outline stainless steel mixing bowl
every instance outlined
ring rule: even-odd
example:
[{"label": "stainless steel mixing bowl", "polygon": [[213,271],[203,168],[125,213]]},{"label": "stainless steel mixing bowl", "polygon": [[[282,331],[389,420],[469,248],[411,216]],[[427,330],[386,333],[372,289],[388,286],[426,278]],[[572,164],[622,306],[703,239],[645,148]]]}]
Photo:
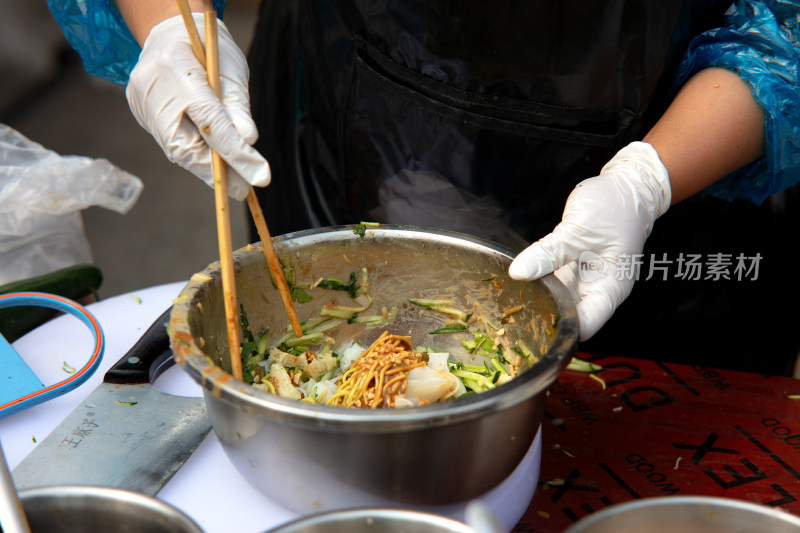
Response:
[{"label": "stainless steel mixing bowl", "polygon": [[[542,360],[510,382],[490,391],[445,403],[409,409],[346,409],[291,401],[256,390],[231,376],[219,263],[195,275],[175,301],[169,326],[175,360],[203,387],[213,427],[232,463],[250,483],[277,503],[302,514],[330,509],[408,505],[443,506],[469,501],[500,484],[512,472],[531,445],[540,423],[547,387],[554,382],[574,354],[578,329],[576,312],[565,287],[552,275],[531,283],[511,280],[506,272],[515,252],[488,242],[452,232],[409,227],[380,226],[359,237],[348,227],[327,228],[290,234],[274,239],[280,258],[295,269],[296,279],[312,282],[323,276],[346,280],[352,272],[367,268],[374,309],[398,307],[397,317],[385,328],[369,328],[356,324],[341,326],[335,333],[336,340],[362,339],[366,346],[384,330],[412,337],[414,345],[431,346],[457,354],[464,334],[429,335],[445,321],[439,313],[421,312],[408,298],[451,298],[461,308],[476,300],[493,317],[514,306],[524,306],[505,327],[509,339],[521,338]],[[238,301],[246,311],[253,332],[267,327],[278,336],[287,330],[288,321],[259,243],[234,252]],[[295,306],[301,319],[315,316],[322,305],[353,303],[344,293],[319,288],[308,290],[315,300]]]},{"label": "stainless steel mixing bowl", "polygon": [[313,514],[287,523],[270,530],[266,533],[475,533],[473,529],[460,522],[433,514],[408,510],[385,508],[369,509],[350,509]]},{"label": "stainless steel mixing bowl", "polygon": [[800,533],[800,518],[783,511],[754,503],[728,498],[700,496],[672,496],[651,498],[618,504],[585,517],[567,529],[564,533],[766,533]]},{"label": "stainless steel mixing bowl", "polygon": [[201,528],[191,519],[173,507],[157,499],[134,492],[105,487],[85,486],[54,486],[20,490],[20,497],[32,531],[40,533],[50,532],[73,533],[117,532],[122,533],[202,533]]}]

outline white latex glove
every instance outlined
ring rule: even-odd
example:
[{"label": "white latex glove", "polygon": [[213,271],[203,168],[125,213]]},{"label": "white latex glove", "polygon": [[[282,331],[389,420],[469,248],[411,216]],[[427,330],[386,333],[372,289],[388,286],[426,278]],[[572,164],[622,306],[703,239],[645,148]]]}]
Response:
[{"label": "white latex glove", "polygon": [[516,257],[509,268],[509,274],[513,279],[532,280],[552,272],[570,289],[576,299],[579,318],[580,340],[587,340],[596,333],[631,292],[638,270],[632,266],[641,255],[646,238],[650,235],[655,220],[667,211],[671,201],[671,188],[667,171],[654,148],[646,143],[634,142],[619,151],[602,169],[599,175],[579,183],[568,198],[562,219],[553,232],[527,248]]},{"label": "white latex glove", "polygon": [[[268,162],[251,146],[257,139],[258,133],[251,116],[248,89],[249,71],[245,57],[222,22],[218,20],[219,65],[221,82],[221,99],[217,97],[208,83],[204,66],[195,57],[182,17],[178,15],[163,21],[152,28],[145,41],[137,63],[131,73],[126,92],[130,107],[139,124],[152,134],[169,159],[195,174],[213,188],[213,175],[211,167],[211,149],[215,149],[228,165],[228,194],[241,201],[245,198],[251,185],[263,187],[270,183],[271,174]],[[195,13],[194,18],[202,40],[205,32],[203,14]]]}]

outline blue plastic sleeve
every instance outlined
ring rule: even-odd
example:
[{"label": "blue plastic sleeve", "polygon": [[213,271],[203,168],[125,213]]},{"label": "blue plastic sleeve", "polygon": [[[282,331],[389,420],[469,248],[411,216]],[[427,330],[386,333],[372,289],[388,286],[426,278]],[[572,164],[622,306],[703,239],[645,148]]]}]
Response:
[{"label": "blue plastic sleeve", "polygon": [[800,181],[800,44],[800,0],[767,0],[761,1],[737,0],[728,9],[724,18],[724,26],[704,33],[694,38],[679,70],[678,83],[682,84],[693,74],[706,67],[721,67],[734,71],[749,85],[752,95],[765,111],[765,153],[763,157],[717,182],[707,189],[708,194],[727,200],[743,198],[759,205],[770,195],[783,190]]},{"label": "blue plastic sleeve", "polygon": [[[131,71],[136,63],[141,49],[138,43],[133,36],[112,0],[48,0],[48,7],[62,30],[69,45],[79,53],[85,69],[88,73],[122,85],[126,85]],[[214,0],[213,4],[218,16],[222,17],[226,0]]]}]

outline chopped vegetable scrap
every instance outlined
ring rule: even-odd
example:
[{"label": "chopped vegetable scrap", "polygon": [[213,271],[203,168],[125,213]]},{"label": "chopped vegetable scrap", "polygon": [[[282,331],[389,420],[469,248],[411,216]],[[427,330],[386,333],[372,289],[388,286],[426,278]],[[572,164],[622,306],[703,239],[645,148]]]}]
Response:
[{"label": "chopped vegetable scrap", "polygon": [[441,313],[453,316],[458,323],[465,325],[469,322],[472,314],[453,308],[454,302],[447,300],[431,300],[409,299],[409,302],[420,307]]},{"label": "chopped vegetable scrap", "polygon": [[359,289],[357,282],[357,277],[355,272],[352,272],[348,284],[332,278],[322,280],[318,285],[318,287],[325,289],[347,292],[351,298],[355,299]]},{"label": "chopped vegetable scrap", "polygon": [[573,357],[567,367],[567,370],[589,373],[589,377],[599,383],[603,390],[606,390],[606,382],[601,378],[595,374],[603,369],[602,366],[574,357]]},{"label": "chopped vegetable scrap", "polygon": [[603,369],[602,366],[585,361],[576,357],[573,357],[567,367],[568,370],[591,373],[599,372]]},{"label": "chopped vegetable scrap", "polygon": [[294,287],[291,291],[291,296],[293,301],[300,303],[306,303],[314,299],[302,288],[298,287]]},{"label": "chopped vegetable scrap", "polygon": [[604,380],[595,374],[593,373],[588,376],[592,379],[599,382],[603,390],[606,390],[606,384]]},{"label": "chopped vegetable scrap", "polygon": [[452,325],[445,326],[434,330],[429,333],[431,334],[444,334],[465,332],[468,331],[467,327],[462,324],[450,324]]},{"label": "chopped vegetable scrap", "polygon": [[364,238],[366,233],[366,229],[369,227],[376,228],[374,227],[379,227],[380,224],[375,222],[363,222],[363,221],[359,224],[354,224],[352,227],[353,233],[357,235],[362,238]]}]

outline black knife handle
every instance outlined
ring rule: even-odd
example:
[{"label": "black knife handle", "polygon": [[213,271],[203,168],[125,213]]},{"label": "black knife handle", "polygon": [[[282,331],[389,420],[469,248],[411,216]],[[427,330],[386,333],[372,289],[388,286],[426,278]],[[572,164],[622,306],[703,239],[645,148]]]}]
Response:
[{"label": "black knife handle", "polygon": [[158,375],[174,363],[167,331],[172,306],[171,306],[158,317],[129,351],[106,372],[103,381],[107,383],[124,384],[141,384],[152,383]]}]

